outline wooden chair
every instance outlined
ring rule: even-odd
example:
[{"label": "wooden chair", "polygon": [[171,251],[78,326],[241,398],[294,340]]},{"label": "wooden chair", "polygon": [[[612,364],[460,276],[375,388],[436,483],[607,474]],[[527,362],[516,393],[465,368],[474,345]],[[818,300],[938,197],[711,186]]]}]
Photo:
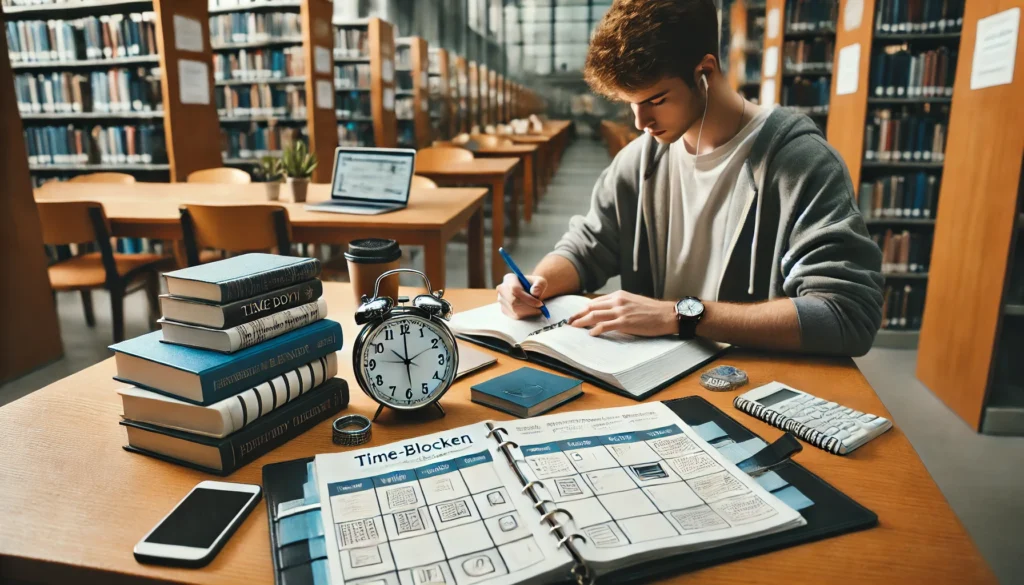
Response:
[{"label": "wooden chair", "polygon": [[114,172],[99,172],[93,173],[78,175],[70,179],[69,182],[80,183],[103,183],[126,184],[132,184],[136,182],[135,177],[129,174]]},{"label": "wooden chair", "polygon": [[291,232],[287,209],[277,205],[208,205],[188,204],[180,207],[180,216],[187,261],[190,267],[220,258],[208,252],[199,252],[205,247],[233,253],[276,250],[278,254],[291,254]]},{"label": "wooden chair", "polygon": [[457,145],[463,145],[467,143],[471,140],[471,136],[467,133],[461,133],[452,138],[451,143]]},{"label": "wooden chair", "polygon": [[[113,252],[109,223],[100,203],[84,201],[37,202],[44,243],[57,247],[58,261],[48,268],[49,277],[53,291],[80,291],[86,322],[90,327],[95,325],[91,293],[95,289],[106,289],[110,292],[114,342],[124,340],[124,321],[123,300],[126,295],[141,288],[146,290],[151,319],[155,321],[159,314],[159,272],[175,268],[174,257],[151,254],[121,254]],[[71,255],[70,244],[91,244],[100,251]]]},{"label": "wooden chair", "polygon": [[236,184],[246,184],[251,183],[251,177],[248,172],[239,169],[227,167],[220,167],[191,172],[186,178],[186,182],[191,183],[200,183],[215,184],[219,183]]},{"label": "wooden chair", "polygon": [[430,147],[419,150],[416,154],[415,167],[418,169],[424,166],[429,167],[440,167],[448,164],[472,161],[474,157],[471,151],[458,147]]},{"label": "wooden chair", "polygon": [[482,146],[486,148],[490,148],[502,146],[511,146],[514,144],[510,139],[495,135],[482,134],[473,138]]},{"label": "wooden chair", "polygon": [[413,175],[411,182],[411,188],[416,189],[427,189],[425,188],[435,189],[439,186],[432,180],[426,177],[418,175]]}]

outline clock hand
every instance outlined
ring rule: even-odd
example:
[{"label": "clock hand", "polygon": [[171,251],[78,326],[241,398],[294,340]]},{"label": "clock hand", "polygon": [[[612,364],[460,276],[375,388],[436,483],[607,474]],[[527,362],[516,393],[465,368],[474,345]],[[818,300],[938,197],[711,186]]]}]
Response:
[{"label": "clock hand", "polygon": [[407,335],[402,334],[405,352],[405,356],[404,361],[406,366],[410,389],[412,387],[411,374],[411,367],[410,365],[411,361],[408,357],[408,350]]},{"label": "clock hand", "polygon": [[406,360],[407,359],[400,354],[399,354],[394,350],[392,349],[391,351],[404,363]]}]

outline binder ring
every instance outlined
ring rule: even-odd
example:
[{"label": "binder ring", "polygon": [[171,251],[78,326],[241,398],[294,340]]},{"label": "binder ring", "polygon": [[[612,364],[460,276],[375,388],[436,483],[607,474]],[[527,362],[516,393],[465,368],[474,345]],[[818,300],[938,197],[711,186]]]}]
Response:
[{"label": "binder ring", "polygon": [[561,538],[558,542],[557,546],[560,547],[569,541],[573,539],[580,539],[585,543],[589,543],[586,537],[577,533],[573,533],[565,536]]},{"label": "binder ring", "polygon": [[499,442],[497,446],[499,449],[504,447],[510,445],[514,448],[518,448],[519,447],[517,443],[513,441],[506,440],[504,441]]},{"label": "binder ring", "polygon": [[[549,529],[548,533],[550,534],[559,531],[563,530],[564,526],[562,524],[555,522],[553,522]],[[560,547],[561,543],[559,543]]]},{"label": "binder ring", "polygon": [[534,504],[535,509],[540,510],[538,511],[543,511],[543,506],[548,503],[550,503],[554,504],[555,502],[553,500],[545,498],[546,499],[541,499],[541,500]]},{"label": "binder ring", "polygon": [[485,438],[489,438],[493,435],[497,438],[501,439],[495,435],[494,434],[499,431],[505,432],[507,435],[508,431],[502,427],[494,427],[486,433]]},{"label": "binder ring", "polygon": [[548,511],[541,516],[541,521],[547,520],[555,514],[558,513],[562,513],[566,515],[569,519],[574,521],[573,515],[568,511],[562,508],[555,508]]},{"label": "binder ring", "polygon": [[570,569],[570,573],[574,578],[577,585],[586,585],[594,583],[594,577],[590,575],[589,569],[585,564],[577,563]]},{"label": "binder ring", "polygon": [[546,488],[543,482],[539,480],[531,480],[525,484],[521,491],[522,494],[526,494],[527,492],[532,486],[537,485],[541,487],[545,487]]}]

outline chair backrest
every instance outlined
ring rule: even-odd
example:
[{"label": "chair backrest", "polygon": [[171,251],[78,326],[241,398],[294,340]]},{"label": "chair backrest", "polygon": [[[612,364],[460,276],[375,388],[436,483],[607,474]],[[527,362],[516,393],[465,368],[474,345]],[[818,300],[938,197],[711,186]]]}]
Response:
[{"label": "chair backrest", "polygon": [[467,133],[461,133],[452,138],[451,143],[457,145],[463,145],[467,143],[471,140],[471,136]]},{"label": "chair backrest", "polygon": [[430,147],[419,150],[416,154],[415,167],[419,169],[424,166],[437,168],[446,164],[467,162],[472,161],[474,157],[471,151],[457,147]]},{"label": "chair backrest", "polygon": [[180,208],[181,223],[189,266],[199,264],[199,250],[203,248],[213,248],[237,253],[269,250],[275,248],[278,254],[290,254],[291,242],[290,224],[286,208],[275,205],[210,205],[188,204]]},{"label": "chair backrest", "polygon": [[134,184],[136,180],[134,176],[128,174],[115,172],[99,172],[79,175],[69,179],[69,182],[80,183],[103,183],[126,184]]},{"label": "chair backrest", "polygon": [[225,167],[205,169],[190,173],[187,177],[186,182],[191,183],[211,183],[246,184],[251,183],[251,177],[248,172],[240,169]]},{"label": "chair backrest", "polygon": [[416,189],[434,188],[438,188],[438,185],[432,180],[426,177],[418,175],[412,175],[411,188]]},{"label": "chair backrest", "polygon": [[[56,246],[93,242],[101,239],[108,240],[110,231],[109,224],[100,203],[88,201],[47,201],[36,203],[42,229],[43,243]],[[103,233],[96,233],[99,226]]]},{"label": "chair backrest", "polygon": [[485,134],[474,137],[475,139],[481,146],[490,148],[502,146],[511,146],[514,144],[510,139],[495,135],[490,135]]}]

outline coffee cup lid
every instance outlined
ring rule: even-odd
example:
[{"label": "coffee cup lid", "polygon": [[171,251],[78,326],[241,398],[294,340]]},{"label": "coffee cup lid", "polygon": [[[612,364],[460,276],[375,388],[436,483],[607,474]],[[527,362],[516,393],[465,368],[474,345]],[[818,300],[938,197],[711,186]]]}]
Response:
[{"label": "coffee cup lid", "polygon": [[375,238],[352,240],[345,255],[346,260],[357,263],[385,263],[397,260],[401,257],[401,249],[395,240]]}]

